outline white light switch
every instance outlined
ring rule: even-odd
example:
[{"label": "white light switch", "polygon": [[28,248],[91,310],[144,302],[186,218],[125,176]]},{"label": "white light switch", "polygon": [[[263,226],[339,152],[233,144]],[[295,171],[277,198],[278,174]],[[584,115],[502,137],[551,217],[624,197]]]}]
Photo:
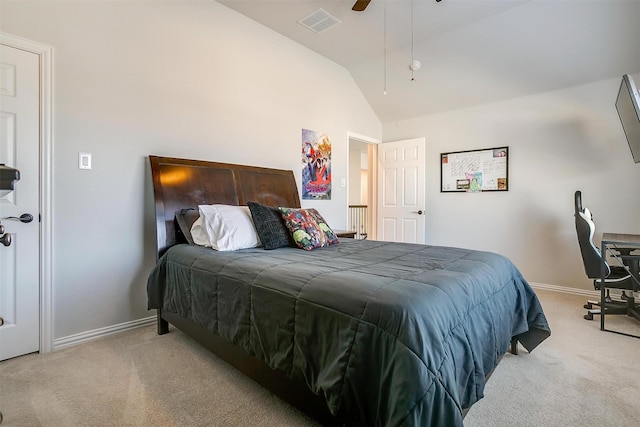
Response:
[{"label": "white light switch", "polygon": [[341,187],[346,187],[346,180],[345,178],[341,178]]},{"label": "white light switch", "polygon": [[79,169],[91,169],[91,153],[79,153]]}]

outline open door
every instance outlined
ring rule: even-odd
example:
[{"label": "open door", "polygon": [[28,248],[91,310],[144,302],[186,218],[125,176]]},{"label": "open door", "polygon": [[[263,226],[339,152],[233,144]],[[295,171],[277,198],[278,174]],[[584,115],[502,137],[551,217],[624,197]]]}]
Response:
[{"label": "open door", "polygon": [[424,137],[414,139],[378,144],[378,223],[377,240],[425,244],[425,159],[426,143]]}]

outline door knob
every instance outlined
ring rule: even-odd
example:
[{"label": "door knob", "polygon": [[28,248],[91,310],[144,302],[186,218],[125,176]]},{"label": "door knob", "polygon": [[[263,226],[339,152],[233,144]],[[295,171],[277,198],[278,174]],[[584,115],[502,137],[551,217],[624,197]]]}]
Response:
[{"label": "door knob", "polygon": [[33,215],[32,215],[28,213],[24,213],[19,217],[12,217],[14,216],[2,218],[4,220],[17,220],[23,223],[29,223],[33,221]]},{"label": "door knob", "polygon": [[3,326],[4,322],[4,320],[0,315],[0,327]]},{"label": "door knob", "polygon": [[8,232],[7,234],[2,235],[0,238],[0,243],[4,245],[6,247],[10,246],[12,241],[11,236]]},{"label": "door knob", "polygon": [[422,215],[424,212],[421,210],[417,210],[419,211],[414,211],[411,213],[417,213],[418,215]]}]

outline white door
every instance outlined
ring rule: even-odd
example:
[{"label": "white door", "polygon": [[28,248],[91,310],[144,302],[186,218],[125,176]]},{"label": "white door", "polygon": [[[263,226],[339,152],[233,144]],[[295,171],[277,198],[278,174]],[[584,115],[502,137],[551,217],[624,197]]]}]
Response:
[{"label": "white door", "polygon": [[[39,255],[39,137],[40,133],[39,104],[39,55],[0,44],[0,163],[20,170],[20,180],[16,182],[14,191],[0,198],[0,220],[5,232],[11,235],[11,245],[0,244],[0,313],[3,323],[0,327],[0,360],[39,351]],[[33,216],[32,222],[23,222],[8,217],[18,218],[27,212]]]},{"label": "white door", "polygon": [[425,244],[425,138],[412,139],[378,144],[378,174],[379,178],[378,215],[378,240]]}]

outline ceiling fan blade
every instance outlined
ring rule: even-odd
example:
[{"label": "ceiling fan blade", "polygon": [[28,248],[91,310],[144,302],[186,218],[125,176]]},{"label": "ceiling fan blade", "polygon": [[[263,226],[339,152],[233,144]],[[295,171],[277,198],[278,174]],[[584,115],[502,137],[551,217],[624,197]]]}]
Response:
[{"label": "ceiling fan blade", "polygon": [[357,0],[353,7],[352,8],[353,11],[364,11],[369,4],[371,0]]}]

